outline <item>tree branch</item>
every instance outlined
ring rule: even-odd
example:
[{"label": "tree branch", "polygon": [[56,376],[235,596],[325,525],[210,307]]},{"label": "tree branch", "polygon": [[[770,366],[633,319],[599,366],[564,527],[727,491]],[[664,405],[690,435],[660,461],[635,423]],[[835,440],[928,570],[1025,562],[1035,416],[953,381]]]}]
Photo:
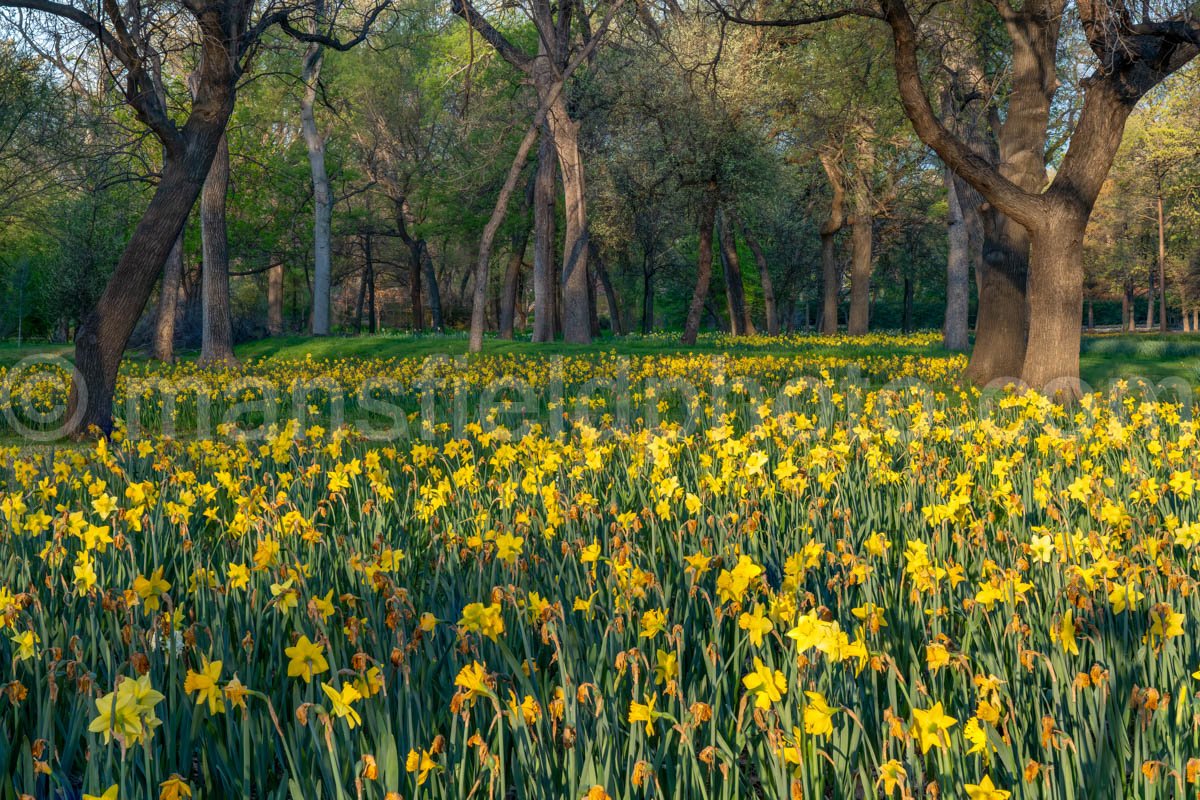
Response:
[{"label": "tree branch", "polygon": [[507,61],[512,65],[525,72],[529,71],[532,67],[533,59],[518,49],[499,31],[490,24],[475,8],[469,0],[451,0],[451,12],[462,18],[477,32]]}]

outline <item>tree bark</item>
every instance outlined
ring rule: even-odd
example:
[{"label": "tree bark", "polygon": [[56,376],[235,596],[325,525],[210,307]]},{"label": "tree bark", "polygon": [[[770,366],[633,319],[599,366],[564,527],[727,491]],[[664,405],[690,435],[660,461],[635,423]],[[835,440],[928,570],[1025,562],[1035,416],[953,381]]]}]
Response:
[{"label": "tree bark", "polygon": [[963,352],[969,350],[969,308],[971,257],[969,231],[959,201],[953,173],[948,168],[944,173],[948,204],[948,243],[946,305],[943,329],[943,346],[949,350]]},{"label": "tree bark", "polygon": [[600,283],[609,310],[610,324],[614,336],[624,336],[625,328],[621,313],[621,309],[614,286],[606,266],[594,242],[590,244],[592,248],[592,263],[596,277]]},{"label": "tree bark", "polygon": [[509,340],[513,338],[519,284],[530,232],[530,215],[534,201],[535,171],[528,182],[521,209],[521,220],[512,233],[511,246],[500,302],[498,325],[499,329],[499,338]]},{"label": "tree bark", "polygon": [[868,332],[869,324],[870,285],[873,268],[873,218],[870,214],[859,211],[851,221],[852,251],[850,308],[847,329],[848,334],[854,336],[864,335]]},{"label": "tree bark", "polygon": [[586,344],[592,341],[589,310],[587,224],[584,170],[578,144],[579,124],[568,117],[565,101],[560,93],[552,104],[547,119],[558,159],[565,205],[565,218],[562,267],[562,326],[564,339],[568,342]]},{"label": "tree bark", "polygon": [[106,436],[111,433],[113,400],[119,365],[127,343],[189,213],[199,195],[233,104],[228,92],[219,100],[220,87],[206,87],[210,105],[217,113],[205,113],[203,120],[193,113],[184,128],[188,145],[166,156],[158,186],[126,246],[96,306],[81,323],[76,333],[75,362],[77,373],[72,382],[68,405],[66,432],[78,435],[94,428]]},{"label": "tree bark", "polygon": [[779,333],[779,325],[774,287],[765,253],[759,243],[751,234],[747,226],[739,219],[735,218],[737,228],[750,249],[755,259],[758,270],[764,298],[764,310],[768,335],[776,337]]},{"label": "tree bark", "polygon": [[911,333],[913,326],[914,284],[911,276],[906,274],[903,278],[903,304],[902,329],[904,333]]},{"label": "tree bark", "polygon": [[731,333],[736,336],[743,336],[751,332],[745,298],[745,293],[739,257],[737,253],[736,241],[726,212],[720,211],[717,217],[718,235],[730,323]]},{"label": "tree bark", "polygon": [[445,327],[439,285],[435,265],[427,241],[422,238],[417,240],[419,244],[419,253],[426,286],[426,291],[429,301],[431,324],[434,330],[441,332]]},{"label": "tree bark", "polygon": [[199,362],[208,365],[236,364],[233,348],[232,324],[229,283],[228,242],[226,216],[230,164],[227,138],[222,135],[202,191],[200,212],[203,256],[202,265],[202,342]]},{"label": "tree bark", "polygon": [[1126,280],[1123,287],[1122,300],[1122,330],[1127,331],[1132,331],[1136,328],[1133,286],[1131,281]]},{"label": "tree bark", "polygon": [[1068,398],[1079,397],[1079,370],[1083,291],[1083,270],[1082,243],[1088,217],[1060,212],[1051,218],[1052,222],[1039,230],[1031,242],[1031,257],[1028,288],[1030,325],[1026,359],[1021,377],[1029,385],[1043,391],[1059,393]]},{"label": "tree bark", "polygon": [[182,232],[176,239],[165,264],[160,286],[160,295],[155,328],[154,359],[171,364],[174,360],[174,339],[183,274],[183,237]]},{"label": "tree bark", "polygon": [[1168,316],[1167,312],[1165,263],[1166,259],[1165,226],[1164,201],[1161,191],[1156,196],[1158,239],[1158,274],[1160,305],[1160,332],[1166,333],[1168,329]]},{"label": "tree bark", "polygon": [[654,307],[654,272],[647,264],[643,264],[643,291],[641,321],[641,327],[643,335],[651,333],[653,329]]},{"label": "tree bark", "polygon": [[1153,329],[1155,322],[1155,312],[1156,294],[1155,290],[1156,282],[1156,273],[1152,268],[1149,274],[1148,291],[1147,297],[1148,299],[1145,323],[1145,330],[1148,332]]},{"label": "tree bark", "polygon": [[845,224],[845,185],[841,171],[834,156],[827,151],[822,151],[819,156],[832,190],[832,196],[829,214],[820,230],[822,277],[822,292],[823,302],[821,316],[821,333],[827,335],[836,334],[838,329],[838,311],[841,277],[837,262],[835,247],[835,237]]},{"label": "tree bark", "polygon": [[533,342],[547,342],[554,340],[557,292],[554,279],[555,202],[556,164],[555,146],[548,126],[544,126],[539,147],[534,196],[534,321],[532,338]]},{"label": "tree bark", "polygon": [[267,306],[267,327],[269,335],[274,336],[281,335],[283,328],[283,287],[284,269],[282,264],[274,264],[268,270],[267,275],[268,279]]},{"label": "tree bark", "polygon": [[699,239],[696,283],[686,319],[682,340],[683,344],[691,346],[696,344],[702,315],[706,305],[712,273],[713,241],[713,232],[716,211],[715,186],[710,185],[701,202],[698,221]]},{"label": "tree bark", "polygon": [[301,125],[309,162],[313,189],[314,221],[314,260],[311,325],[312,333],[318,336],[330,335],[331,327],[331,312],[330,301],[332,270],[331,263],[331,231],[332,195],[325,163],[325,142],[317,127],[314,112],[318,83],[322,68],[324,47],[313,42],[306,49],[301,76],[304,88],[301,100]]}]

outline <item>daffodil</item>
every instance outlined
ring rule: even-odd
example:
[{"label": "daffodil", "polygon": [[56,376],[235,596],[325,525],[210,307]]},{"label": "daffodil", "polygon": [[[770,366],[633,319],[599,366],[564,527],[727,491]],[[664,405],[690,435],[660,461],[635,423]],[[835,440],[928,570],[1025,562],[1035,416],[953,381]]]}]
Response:
[{"label": "daffodil", "polygon": [[753,694],[755,706],[761,709],[767,709],[774,703],[781,702],[783,696],[787,691],[787,685],[786,678],[779,669],[772,670],[763,664],[761,659],[755,657],[753,661],[754,670],[743,677],[742,682],[745,688]]},{"label": "daffodil", "polygon": [[302,677],[306,684],[310,682],[314,676],[324,673],[330,668],[324,656],[324,648],[321,644],[312,642],[303,634],[293,646],[285,648],[284,652],[289,658],[287,673],[289,677]]}]

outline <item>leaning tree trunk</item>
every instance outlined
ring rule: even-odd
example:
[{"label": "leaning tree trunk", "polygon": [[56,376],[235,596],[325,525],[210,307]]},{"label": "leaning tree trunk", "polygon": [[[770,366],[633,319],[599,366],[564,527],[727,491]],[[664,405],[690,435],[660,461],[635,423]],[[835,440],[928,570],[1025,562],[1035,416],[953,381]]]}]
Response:
[{"label": "leaning tree trunk", "polygon": [[547,126],[543,126],[542,136],[539,147],[534,196],[534,319],[532,338],[533,342],[548,342],[554,339],[557,293],[554,278],[555,203],[556,168],[555,147]]},{"label": "leaning tree trunk", "polygon": [[682,339],[682,343],[689,346],[696,344],[701,320],[707,301],[712,271],[713,245],[713,230],[715,222],[716,203],[713,194],[715,187],[711,187],[702,201],[699,217],[699,240],[696,284],[689,307]]},{"label": "leaning tree trunk", "polygon": [[232,324],[229,282],[228,240],[226,217],[230,164],[227,138],[222,135],[202,191],[200,212],[203,256],[202,265],[202,341],[199,362],[208,365],[229,365],[237,363],[233,348]]},{"label": "leaning tree trunk", "polygon": [[736,219],[737,228],[750,249],[755,259],[758,271],[764,299],[764,308],[768,335],[776,337],[779,333],[779,326],[775,293],[767,259],[763,250],[759,243],[751,234],[748,228],[740,219]]},{"label": "leaning tree trunk", "polygon": [[157,360],[169,363],[174,362],[174,342],[179,300],[183,276],[183,237],[182,232],[176,239],[164,268],[160,288],[160,295],[155,328],[154,356]]},{"label": "leaning tree trunk", "polygon": [[140,219],[96,305],[79,326],[76,335],[75,372],[70,391],[65,432],[78,436],[94,428],[106,436],[111,433],[113,401],[118,371],[123,352],[202,187],[232,107],[232,100],[211,87],[207,96],[221,113],[209,114],[202,120],[193,113],[184,129],[186,145],[164,159],[161,178],[147,208]]},{"label": "leaning tree trunk", "polygon": [[849,335],[857,336],[867,334],[869,325],[870,285],[873,268],[872,238],[873,234],[873,218],[870,214],[858,211],[851,221],[852,251],[851,274],[851,292],[847,331]]},{"label": "leaning tree trunk", "polygon": [[969,348],[969,305],[971,258],[969,230],[960,205],[953,173],[948,169],[944,171],[948,203],[948,243],[946,305],[943,329],[943,345],[948,350],[964,352]]},{"label": "leaning tree trunk", "polygon": [[313,43],[306,49],[301,77],[304,84],[304,90],[301,99],[301,127],[307,151],[313,188],[314,222],[314,270],[313,274],[311,330],[314,335],[323,336],[331,332],[331,313],[330,302],[332,270],[331,265],[331,233],[332,195],[325,163],[325,142],[317,127],[314,111],[318,84],[323,62],[323,46]]},{"label": "leaning tree trunk", "polygon": [[736,247],[736,242],[726,212],[720,212],[717,217],[718,233],[730,324],[732,335],[743,336],[750,333],[750,323],[745,298],[745,292],[740,263]]},{"label": "leaning tree trunk", "polygon": [[269,335],[274,336],[281,335],[283,328],[283,283],[284,273],[282,264],[273,264],[267,271],[268,284],[267,299],[267,327]]}]

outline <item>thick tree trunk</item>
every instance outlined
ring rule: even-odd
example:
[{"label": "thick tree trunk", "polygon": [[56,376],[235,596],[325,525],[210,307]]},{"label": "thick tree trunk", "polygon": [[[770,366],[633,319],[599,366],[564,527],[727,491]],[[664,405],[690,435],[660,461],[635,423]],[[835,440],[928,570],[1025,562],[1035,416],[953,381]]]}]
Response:
[{"label": "thick tree trunk", "polygon": [[764,310],[768,335],[776,337],[779,333],[779,324],[777,312],[776,298],[767,259],[763,250],[759,243],[751,234],[748,228],[740,219],[736,219],[737,227],[755,259],[758,270],[764,298]]},{"label": "thick tree trunk", "polygon": [[716,204],[714,195],[715,187],[711,186],[703,199],[699,213],[699,239],[696,283],[686,319],[682,343],[689,346],[694,345],[697,341],[701,319],[707,302],[712,271],[713,243],[713,230],[715,222]]},{"label": "thick tree trunk", "polygon": [[978,304],[975,341],[966,373],[969,379],[982,386],[998,380],[1019,378],[1025,357],[1028,323],[1026,292],[1026,279],[1028,267],[1029,240],[1024,228],[1006,217],[989,210],[984,217],[985,229],[982,280],[978,288]]},{"label": "thick tree trunk", "polygon": [[820,232],[822,279],[822,294],[821,333],[828,335],[836,334],[838,329],[838,311],[841,277],[837,262],[834,238],[845,224],[845,184],[840,168],[832,155],[823,151],[819,156],[832,190],[832,196],[829,215],[821,227]]},{"label": "thick tree trunk", "polygon": [[1082,246],[1087,217],[1060,213],[1031,242],[1031,257],[1028,290],[1030,324],[1026,358],[1021,377],[1029,386],[1044,391],[1058,393],[1069,399],[1080,395],[1079,371],[1083,300],[1083,269]]},{"label": "thick tree trunk", "polygon": [[267,332],[272,336],[277,336],[283,332],[283,264],[272,264],[271,268],[267,270]]},{"label": "thick tree trunk", "polygon": [[579,124],[568,117],[564,98],[560,93],[551,105],[547,120],[550,126],[559,165],[563,189],[565,219],[562,266],[562,330],[566,342],[587,344],[592,341],[589,308],[588,238],[584,170],[578,143]]},{"label": "thick tree trunk", "polygon": [[331,332],[331,315],[330,298],[332,273],[331,260],[331,230],[332,196],[325,164],[325,142],[317,127],[314,112],[318,84],[323,62],[323,46],[313,43],[305,51],[302,73],[304,89],[301,99],[301,128],[307,151],[313,188],[314,222],[314,261],[311,326],[313,335],[324,336]]},{"label": "thick tree trunk", "polygon": [[718,212],[717,220],[721,262],[723,270],[731,332],[734,336],[743,336],[749,333],[749,321],[745,298],[744,286],[735,238],[726,212]]},{"label": "thick tree trunk", "polygon": [[226,216],[230,163],[226,136],[222,136],[202,191],[200,212],[203,256],[202,265],[202,342],[199,362],[206,365],[236,364],[233,350],[232,321],[230,304],[228,242]]},{"label": "thick tree trunk", "polygon": [[860,212],[855,215],[851,222],[852,247],[851,294],[847,331],[849,335],[863,335],[868,332],[869,321],[870,286],[873,267],[872,239],[873,235],[873,216]]},{"label": "thick tree trunk", "polygon": [[174,340],[183,275],[183,237],[182,232],[176,239],[164,268],[160,286],[160,294],[155,329],[154,356],[157,360],[169,363],[174,362]]},{"label": "thick tree trunk", "polygon": [[963,214],[953,173],[948,169],[944,172],[948,203],[948,239],[946,304],[943,331],[943,346],[949,350],[963,352],[969,349],[969,311],[970,275],[972,264],[969,230]]},{"label": "thick tree trunk", "polygon": [[534,319],[532,340],[536,342],[548,342],[554,339],[557,292],[554,277],[555,204],[555,190],[557,166],[554,143],[547,126],[544,126],[539,147],[534,199]]}]

